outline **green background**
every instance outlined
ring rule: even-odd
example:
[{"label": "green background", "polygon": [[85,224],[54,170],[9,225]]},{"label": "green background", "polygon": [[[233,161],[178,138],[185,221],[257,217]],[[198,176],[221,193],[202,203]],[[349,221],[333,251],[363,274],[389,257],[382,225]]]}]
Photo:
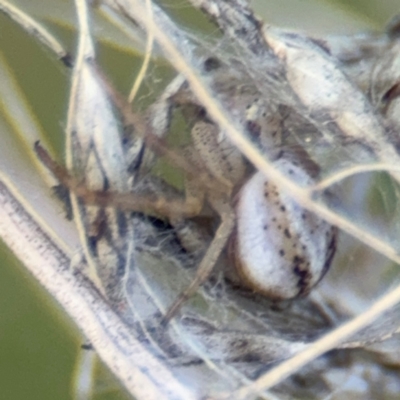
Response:
[{"label": "green background", "polygon": [[[4,246],[0,246],[0,399],[15,400],[62,400],[73,399],[72,389],[73,375],[81,353],[82,337],[66,316]],[[49,140],[61,159],[63,152],[63,131],[68,93],[68,71],[58,63],[31,38],[7,18],[0,14],[0,50],[8,61],[25,93],[40,124],[49,135]],[[324,29],[329,32],[348,30],[353,31],[365,26],[382,27],[387,20],[396,13],[398,1],[343,0],[329,3],[337,7],[344,7],[349,20],[342,23],[325,14],[319,18],[318,30]],[[255,5],[258,11],[273,24],[282,24],[286,26],[301,24],[311,29],[316,28],[311,21],[307,21],[307,12],[300,13],[306,7],[319,11],[328,3],[320,1],[259,1]],[[112,73],[117,86],[124,88],[131,81],[137,67],[133,56],[116,47],[102,43],[100,47],[100,60],[107,71]],[[41,7],[47,7],[47,1],[37,2],[37,6],[20,1],[21,8],[35,13],[69,48],[74,49],[74,32],[67,22],[63,23],[42,13]],[[96,382],[93,399],[124,399],[126,395],[101,366],[97,366]],[[190,8],[183,7],[183,2],[164,1],[189,29],[199,28],[198,19]],[[52,1],[51,7],[58,3],[63,10],[68,1]]]}]

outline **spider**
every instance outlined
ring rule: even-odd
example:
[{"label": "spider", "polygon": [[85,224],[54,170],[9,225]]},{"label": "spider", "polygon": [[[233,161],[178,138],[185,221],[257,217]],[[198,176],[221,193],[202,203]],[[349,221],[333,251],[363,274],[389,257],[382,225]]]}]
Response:
[{"label": "spider", "polygon": [[[132,160],[128,163],[135,172],[133,181],[153,164],[151,153],[146,146],[164,155],[174,162],[186,168],[185,195],[163,196],[159,189],[141,190],[136,187],[138,193],[122,195],[110,192],[90,192],[54,163],[40,146],[35,146],[40,158],[53,172],[60,181],[88,203],[92,202],[105,206],[112,204],[118,209],[131,208],[167,218],[173,227],[185,227],[185,221],[202,214],[207,207],[219,217],[219,224],[190,284],[177,298],[164,315],[163,322],[167,323],[177,314],[183,303],[189,299],[207,279],[225,248],[230,261],[244,285],[255,291],[277,300],[290,299],[307,294],[320,280],[329,268],[336,249],[337,230],[310,212],[301,208],[287,193],[281,193],[276,186],[253,168],[219,128],[208,116],[202,105],[197,102],[184,82],[180,81],[178,85],[174,84],[168,88],[156,105],[152,107],[147,120],[133,115],[119,95],[106,83],[107,88],[127,125],[132,125],[134,133],[147,131],[148,138],[130,137],[131,143],[127,155],[134,149]],[[319,168],[299,146],[283,147],[279,119],[275,109],[261,97],[254,84],[245,82],[240,72],[228,71],[216,58],[208,58],[204,63],[204,69],[214,77],[216,90],[222,94],[223,101],[239,116],[246,134],[272,159],[276,167],[303,185],[311,185],[318,175]],[[169,150],[152,130],[151,121],[156,119],[154,112],[169,116],[179,108],[190,129],[191,144],[177,150]],[[193,250],[197,242],[190,236],[194,233],[190,230],[180,230],[181,241]],[[169,118],[163,118],[163,127],[157,127],[159,137],[168,132]],[[109,277],[100,277],[100,286]],[[105,212],[101,212],[101,218],[105,218]]]}]

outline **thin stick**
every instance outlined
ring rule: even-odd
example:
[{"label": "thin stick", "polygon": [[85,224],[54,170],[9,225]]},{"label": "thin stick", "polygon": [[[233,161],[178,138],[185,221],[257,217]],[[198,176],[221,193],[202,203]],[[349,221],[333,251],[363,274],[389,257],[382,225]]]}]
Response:
[{"label": "thin stick", "polygon": [[383,163],[377,163],[373,164],[365,164],[353,166],[334,173],[330,176],[322,180],[313,186],[309,188],[310,192],[322,191],[335,184],[351,176],[361,173],[376,171],[381,172],[400,171],[400,166]]},{"label": "thin stick", "polygon": [[396,305],[400,300],[400,284],[397,287],[372,305],[369,309],[333,331],[313,343],[309,347],[271,370],[253,383],[244,387],[233,393],[230,393],[227,399],[244,400],[257,395],[263,391],[281,382],[287,377],[297,371],[305,365],[331,349],[336,347],[344,340],[370,324],[386,311]]},{"label": "thin stick", "polygon": [[175,150],[171,150],[163,139],[154,134],[149,125],[145,121],[143,117],[131,110],[130,105],[122,95],[118,92],[99,68],[95,66],[96,71],[110,97],[128,125],[135,125],[135,132],[143,139],[150,149],[160,156],[165,157],[173,165],[185,172],[191,178],[195,179],[197,184],[212,192],[223,194],[230,190],[230,188],[210,178],[209,174],[204,171],[199,171],[199,169],[179,154]]},{"label": "thin stick", "polygon": [[46,224],[38,218],[36,213],[21,198],[11,183],[0,175],[0,236],[4,242],[39,282],[63,308],[74,321],[93,346],[100,357],[124,385],[128,392],[136,398],[145,400],[178,399],[194,399],[193,394],[178,382],[168,368],[155,358],[135,337],[131,329],[125,325],[95,288],[81,273],[72,271],[70,267],[70,256],[73,252],[67,244],[54,241],[50,232],[45,229]]},{"label": "thin stick", "polygon": [[29,35],[36,38],[46,47],[53,51],[57,56],[66,66],[71,67],[72,65],[72,59],[69,53],[64,48],[61,43],[40,24],[38,23],[28,15],[14,5],[4,0],[0,0],[0,11],[9,17],[22,27]]},{"label": "thin stick", "polygon": [[[193,69],[185,57],[170,38],[163,33],[156,21],[152,21],[145,18],[140,18],[143,7],[139,0],[131,0],[139,12],[137,14],[146,29],[152,29],[156,39],[173,62],[174,67],[185,76],[190,84],[192,90],[199,100],[206,108],[211,117],[228,135],[231,140],[242,152],[265,176],[273,181],[280,189],[289,193],[300,205],[321,217],[377,251],[400,265],[400,257],[397,250],[376,236],[369,233],[349,220],[332,211],[327,207],[313,200],[308,190],[301,187],[295,182],[289,179],[275,167],[233,123],[229,115],[214,97],[203,80]],[[130,10],[125,10],[128,14]]]},{"label": "thin stick", "polygon": [[[144,58],[141,68],[136,78],[133,86],[128,97],[129,103],[132,103],[142,83],[147,72],[151,57],[154,43],[154,35],[152,31],[148,29],[147,34],[147,39],[145,51]],[[148,13],[148,18],[152,20],[152,7],[151,0],[146,0],[147,11]]]},{"label": "thin stick", "polygon": [[38,157],[42,162],[54,175],[61,185],[72,191],[78,197],[82,198],[86,203],[104,207],[110,207],[117,208],[124,211],[133,211],[142,212],[150,215],[166,217],[171,220],[177,217],[184,218],[189,218],[198,214],[197,209],[191,204],[180,198],[166,199],[153,193],[147,195],[143,195],[135,193],[123,193],[111,191],[93,190],[88,189],[84,182],[79,182],[69,174],[67,170],[53,160],[45,149],[37,141],[34,148]]}]

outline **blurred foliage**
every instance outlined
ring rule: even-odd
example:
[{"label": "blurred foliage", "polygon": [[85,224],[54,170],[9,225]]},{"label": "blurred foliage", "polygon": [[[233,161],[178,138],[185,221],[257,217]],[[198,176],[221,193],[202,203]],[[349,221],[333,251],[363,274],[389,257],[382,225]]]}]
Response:
[{"label": "blurred foliage", "polygon": [[[54,400],[71,399],[72,376],[83,339],[52,300],[39,286],[4,246],[0,246],[0,398],[10,400]],[[0,39],[0,48],[24,91],[39,122],[61,159],[63,152],[63,135],[68,95],[68,71],[24,32],[4,16],[0,15],[1,34]],[[306,18],[306,12],[300,13],[305,6],[320,10],[338,7],[338,15],[350,13],[344,25],[350,30],[370,26],[381,26],[398,9],[398,0],[375,0],[295,1],[260,1],[254,2],[258,12],[271,23],[279,23],[280,16],[292,16],[301,21]],[[140,57],[103,41],[99,48],[100,62],[118,87],[126,93],[138,69]],[[206,35],[216,31],[206,20],[180,1],[165,0],[165,9],[171,11],[175,20],[183,23],[186,30],[201,30]],[[102,367],[98,367],[94,399],[113,400],[127,398],[124,393]],[[70,25],[62,22],[62,15],[57,18],[44,15],[46,11],[42,1],[41,10],[38,2],[36,14],[46,19],[46,24],[70,49],[74,49],[75,35]],[[151,66],[151,79],[157,82],[158,91],[163,86],[165,78],[171,76],[171,71],[164,63]],[[342,33],[343,22],[329,20],[328,13],[321,16],[320,21],[326,21],[327,29],[332,31],[336,24]],[[145,83],[140,95],[148,103],[155,96],[153,84],[148,92]],[[52,8],[56,2],[65,6],[65,0],[52,1]],[[290,18],[286,18],[282,25],[290,25]],[[351,19],[355,21],[353,26],[346,26]],[[304,30],[312,22],[302,24]]]}]

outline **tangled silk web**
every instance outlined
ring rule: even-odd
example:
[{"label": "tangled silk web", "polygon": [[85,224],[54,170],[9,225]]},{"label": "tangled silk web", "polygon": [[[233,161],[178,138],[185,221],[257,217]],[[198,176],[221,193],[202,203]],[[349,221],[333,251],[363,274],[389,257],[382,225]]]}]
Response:
[{"label": "tangled silk web", "polygon": [[[211,44],[189,37],[156,5],[146,8],[139,2],[103,0],[98,7],[125,27],[140,26],[149,38],[153,35],[176,69],[184,74],[173,79],[155,101],[143,113],[133,113],[96,68],[85,3],[77,0],[80,41],[73,74],[67,129],[67,166],[69,171],[79,171],[90,191],[108,191],[109,197],[96,197],[105,204],[88,203],[77,187],[70,186],[73,216],[79,228],[86,266],[81,266],[142,346],[168,368],[194,398],[210,397],[233,392],[261,376],[278,363],[309,347],[319,338],[369,306],[372,300],[385,290],[396,273],[399,206],[397,196],[400,173],[392,167],[399,165],[400,100],[399,81],[400,27],[394,21],[385,33],[323,38],[266,27],[255,17],[245,1],[192,1],[218,26],[222,37]],[[173,128],[189,131],[199,118],[216,127],[215,135],[228,143],[223,157],[233,157],[238,130],[246,140],[238,146],[247,158],[245,167],[254,173],[260,168],[280,190],[288,192],[305,207],[339,228],[338,251],[328,273],[309,296],[281,301],[267,298],[242,285],[232,270],[226,249],[203,285],[168,324],[163,323],[163,317],[170,306],[194,279],[197,267],[212,239],[220,218],[210,210],[205,222],[198,218],[176,221],[176,215],[162,207],[151,210],[150,201],[163,197],[167,206],[173,204],[181,193],[156,172],[154,164],[160,156],[168,164],[190,168],[188,161],[193,148],[170,146],[155,139],[172,135]],[[262,395],[266,398],[326,398],[330,396],[395,397],[400,391],[398,382],[399,346],[394,334],[398,329],[397,309],[393,308],[375,323]],[[276,160],[282,149],[299,149],[313,159],[307,163],[318,166],[320,187],[304,188],[264,162]],[[131,193],[147,198],[148,203],[134,211],[127,211],[126,198],[117,195]],[[251,394],[245,390],[229,394],[230,398],[247,398]],[[337,177],[326,191],[322,186],[324,178]],[[160,209],[171,217],[169,221],[159,219]],[[214,97],[204,102],[204,86]],[[372,169],[388,171],[374,174],[359,174]],[[101,225],[101,236],[91,230]],[[355,347],[362,349],[358,353],[348,349]],[[305,282],[305,292],[312,290]]]}]

